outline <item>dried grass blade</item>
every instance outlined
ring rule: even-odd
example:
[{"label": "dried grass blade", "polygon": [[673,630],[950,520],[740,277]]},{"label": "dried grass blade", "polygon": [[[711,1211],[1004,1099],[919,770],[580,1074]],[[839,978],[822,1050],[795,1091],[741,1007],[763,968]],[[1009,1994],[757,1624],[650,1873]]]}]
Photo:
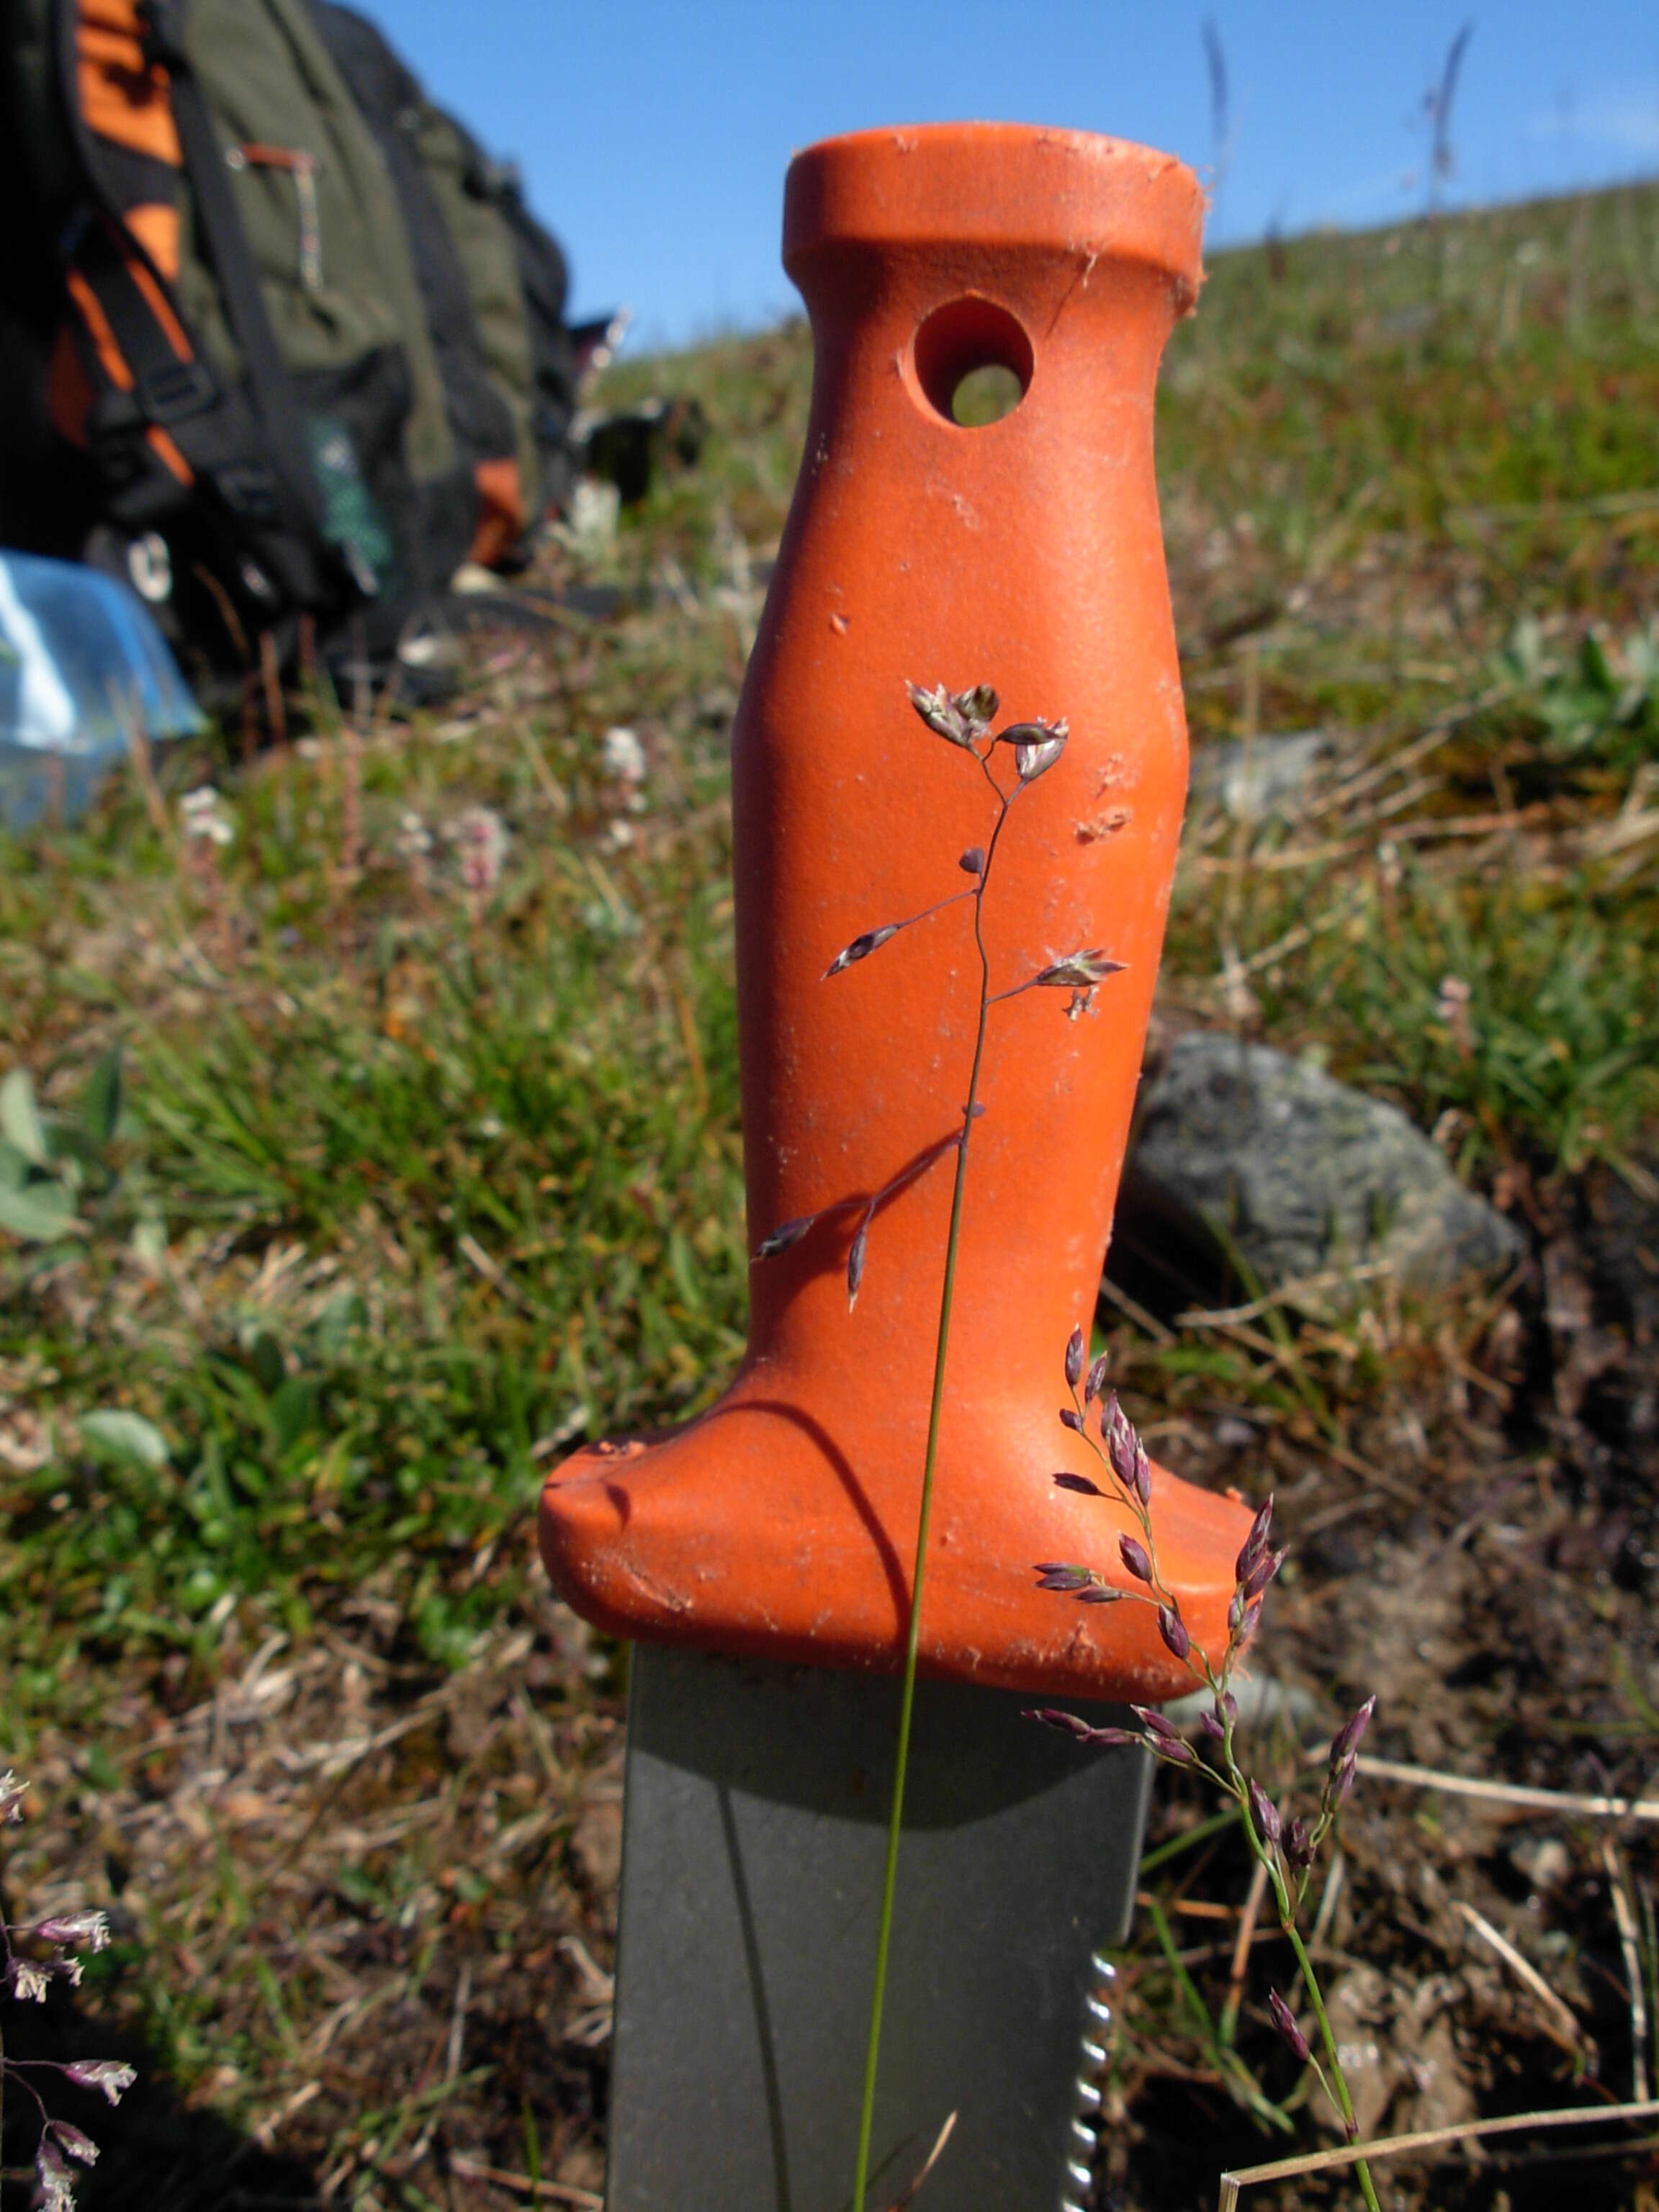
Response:
[{"label": "dried grass blade", "polygon": [[1638,2100],[1648,2096],[1648,2038],[1649,2033],[1640,1945],[1636,1917],[1611,1838],[1603,1838],[1601,1858],[1608,1879],[1629,1994],[1632,2034],[1632,2093]]},{"label": "dried grass blade", "polygon": [[1571,1815],[1652,1822],[1659,1821],[1659,1799],[1628,1799],[1551,1790],[1534,1786],[1504,1783],[1425,1768],[1362,1753],[1358,1768],[1362,1776],[1526,1808]]},{"label": "dried grass blade", "polygon": [[1530,2130],[1649,2119],[1659,2115],[1659,2100],[1617,2106],[1578,2107],[1538,2111],[1359,2142],[1328,2151],[1309,2153],[1221,2174],[1217,2212],[1235,2212],[1243,2187],[1353,2165],[1361,2160],[1371,2163],[1413,2151],[1431,2149],[1494,2136]]},{"label": "dried grass blade", "polygon": [[1571,2009],[1517,1948],[1475,1908],[1460,1900],[1456,1909],[1472,1929],[1495,1951],[1534,1998],[1559,2038],[1577,2053],[1595,2049]]}]

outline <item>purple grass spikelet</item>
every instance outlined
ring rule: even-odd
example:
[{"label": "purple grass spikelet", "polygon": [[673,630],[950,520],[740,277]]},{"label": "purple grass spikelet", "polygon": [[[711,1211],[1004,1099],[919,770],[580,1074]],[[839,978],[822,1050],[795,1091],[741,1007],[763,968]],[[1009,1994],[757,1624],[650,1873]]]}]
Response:
[{"label": "purple grass spikelet", "polygon": [[1254,1778],[1248,1784],[1248,1794],[1251,1817],[1259,1834],[1267,1844],[1275,1845],[1281,1842],[1283,1832],[1282,1818],[1279,1809]]},{"label": "purple grass spikelet", "polygon": [[94,2165],[100,2154],[99,2146],[82,2130],[67,2122],[55,2120],[50,2124],[52,2131],[63,2148],[70,2156],[88,2166]]},{"label": "purple grass spikelet", "polygon": [[1255,1516],[1236,1563],[1236,1580],[1242,1584],[1245,1581],[1266,1548],[1274,1504],[1271,1493]]},{"label": "purple grass spikelet", "polygon": [[1278,1574],[1285,1557],[1285,1552],[1266,1552],[1256,1560],[1241,1585],[1241,1593],[1246,1602],[1259,1599]]},{"label": "purple grass spikelet", "polygon": [[1270,1990],[1267,1998],[1268,2008],[1275,2027],[1298,2059],[1305,2063],[1311,2056],[1310,2042],[1297,2024],[1291,2009],[1277,1990]]},{"label": "purple grass spikelet", "polygon": [[1082,1327],[1073,1326],[1067,1340],[1064,1358],[1064,1372],[1068,1387],[1075,1390],[1084,1374],[1085,1357],[1085,1343]]},{"label": "purple grass spikelet", "polygon": [[1171,1604],[1158,1607],[1158,1627],[1164,1641],[1176,1659],[1184,1662],[1189,1657],[1191,1645],[1190,1636],[1176,1609]]},{"label": "purple grass spikelet", "polygon": [[36,1924],[33,1932],[44,1942],[67,1947],[82,1947],[94,1954],[106,1948],[111,1939],[106,1915],[102,1911],[90,1910],[49,1917]]},{"label": "purple grass spikelet", "polygon": [[823,980],[828,980],[851,965],[865,959],[898,933],[900,925],[889,923],[860,933],[839,952],[824,972]]},{"label": "purple grass spikelet", "polygon": [[1114,1726],[1094,1727],[1064,1709],[1031,1709],[1024,1716],[1070,1734],[1080,1743],[1103,1747],[1125,1747],[1140,1743],[1142,1739],[1139,1732]]},{"label": "purple grass spikelet", "polygon": [[1086,1566],[1074,1563],[1051,1562],[1039,1564],[1032,1570],[1039,1576],[1038,1588],[1068,1594],[1087,1588],[1095,1579],[1093,1571]]},{"label": "purple grass spikelet", "polygon": [[1103,1437],[1113,1471],[1127,1488],[1132,1484],[1135,1431],[1115,1390],[1109,1393],[1102,1404],[1101,1425]]},{"label": "purple grass spikelet", "polygon": [[1040,720],[1012,726],[999,734],[999,741],[1013,746],[1018,775],[1022,785],[1034,781],[1057,762],[1067,741],[1070,728],[1063,718],[1051,724]]},{"label": "purple grass spikelet", "polygon": [[867,1254],[867,1243],[872,1215],[866,1214],[861,1221],[850,1249],[847,1266],[847,1277],[849,1312],[855,1307],[863,1278]]},{"label": "purple grass spikelet", "polygon": [[1376,1702],[1374,1692],[1351,1717],[1332,1741],[1329,1755],[1330,1770],[1334,1774],[1350,1755],[1356,1753],[1368,1729]]},{"label": "purple grass spikelet", "polygon": [[75,2212],[74,2177],[70,2166],[51,2132],[43,2135],[36,2152],[35,2166],[43,2212]]},{"label": "purple grass spikelet", "polygon": [[1137,1540],[1125,1533],[1119,1535],[1120,1555],[1127,1571],[1138,1580],[1150,1586],[1153,1581],[1152,1564],[1146,1549]]},{"label": "purple grass spikelet", "polygon": [[100,2059],[71,2061],[64,2064],[62,2070],[72,2083],[101,2093],[112,2106],[118,2105],[122,2094],[133,2085],[137,2077],[134,2069],[122,2062]]},{"label": "purple grass spikelet", "polygon": [[788,1220],[765,1237],[757,1249],[756,1256],[759,1260],[767,1260],[779,1255],[805,1237],[820,1217],[814,1213]]},{"label": "purple grass spikelet", "polygon": [[1091,988],[1109,976],[1125,971],[1127,963],[1114,959],[1101,948],[1085,948],[1045,967],[1032,980],[1036,986],[1077,990]]}]

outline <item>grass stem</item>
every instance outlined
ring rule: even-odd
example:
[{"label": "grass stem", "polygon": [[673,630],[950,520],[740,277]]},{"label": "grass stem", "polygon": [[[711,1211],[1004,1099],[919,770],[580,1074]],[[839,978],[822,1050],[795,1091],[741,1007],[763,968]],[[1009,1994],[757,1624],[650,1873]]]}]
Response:
[{"label": "grass stem", "polygon": [[990,1007],[989,967],[982,932],[983,899],[1010,801],[985,770],[1002,804],[974,897],[975,934],[982,972],[975,1048],[952,1191],[907,1634],[896,1753],[890,1814],[852,2203],[854,2212],[865,2212],[886,1981],[890,1953],[915,1686],[928,1535],[944,1400],[946,1366],[969,1145],[975,1119]]}]

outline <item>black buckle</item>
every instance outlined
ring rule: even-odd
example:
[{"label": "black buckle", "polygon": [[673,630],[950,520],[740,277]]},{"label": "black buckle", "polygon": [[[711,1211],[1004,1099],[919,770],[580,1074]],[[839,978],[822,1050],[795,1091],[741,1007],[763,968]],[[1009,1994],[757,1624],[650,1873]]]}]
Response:
[{"label": "black buckle", "polygon": [[149,422],[164,427],[201,412],[215,404],[219,394],[211,374],[200,361],[185,361],[138,377],[136,390],[137,399]]},{"label": "black buckle", "polygon": [[213,483],[227,507],[234,514],[254,521],[269,521],[276,516],[278,508],[276,480],[274,472],[258,462],[228,463],[211,472]]}]

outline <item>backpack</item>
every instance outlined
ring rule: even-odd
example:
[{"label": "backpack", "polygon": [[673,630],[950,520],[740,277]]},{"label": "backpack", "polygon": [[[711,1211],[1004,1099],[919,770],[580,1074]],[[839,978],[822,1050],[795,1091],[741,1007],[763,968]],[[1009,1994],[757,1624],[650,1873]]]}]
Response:
[{"label": "backpack", "polygon": [[459,122],[429,101],[419,82],[374,24],[336,0],[311,0],[318,26],[381,149],[402,208],[447,400],[452,434],[472,466],[480,513],[471,557],[490,567],[522,567],[536,519],[565,504],[574,476],[572,434],[580,374],[605,325],[574,332],[565,323],[568,273],[559,244],[529,211],[514,168],[492,161]]},{"label": "backpack", "polygon": [[[312,0],[0,0],[9,106],[6,181],[27,217],[11,232],[0,277],[0,398],[19,403],[0,424],[0,530],[14,542],[118,565],[173,632],[213,664],[247,666],[257,635],[289,650],[305,623],[389,652],[410,612],[470,556],[500,564],[519,556],[559,473],[574,396],[574,356],[562,331],[563,258],[459,127],[432,108],[370,26]],[[539,252],[546,266],[538,297],[522,274]]]}]

